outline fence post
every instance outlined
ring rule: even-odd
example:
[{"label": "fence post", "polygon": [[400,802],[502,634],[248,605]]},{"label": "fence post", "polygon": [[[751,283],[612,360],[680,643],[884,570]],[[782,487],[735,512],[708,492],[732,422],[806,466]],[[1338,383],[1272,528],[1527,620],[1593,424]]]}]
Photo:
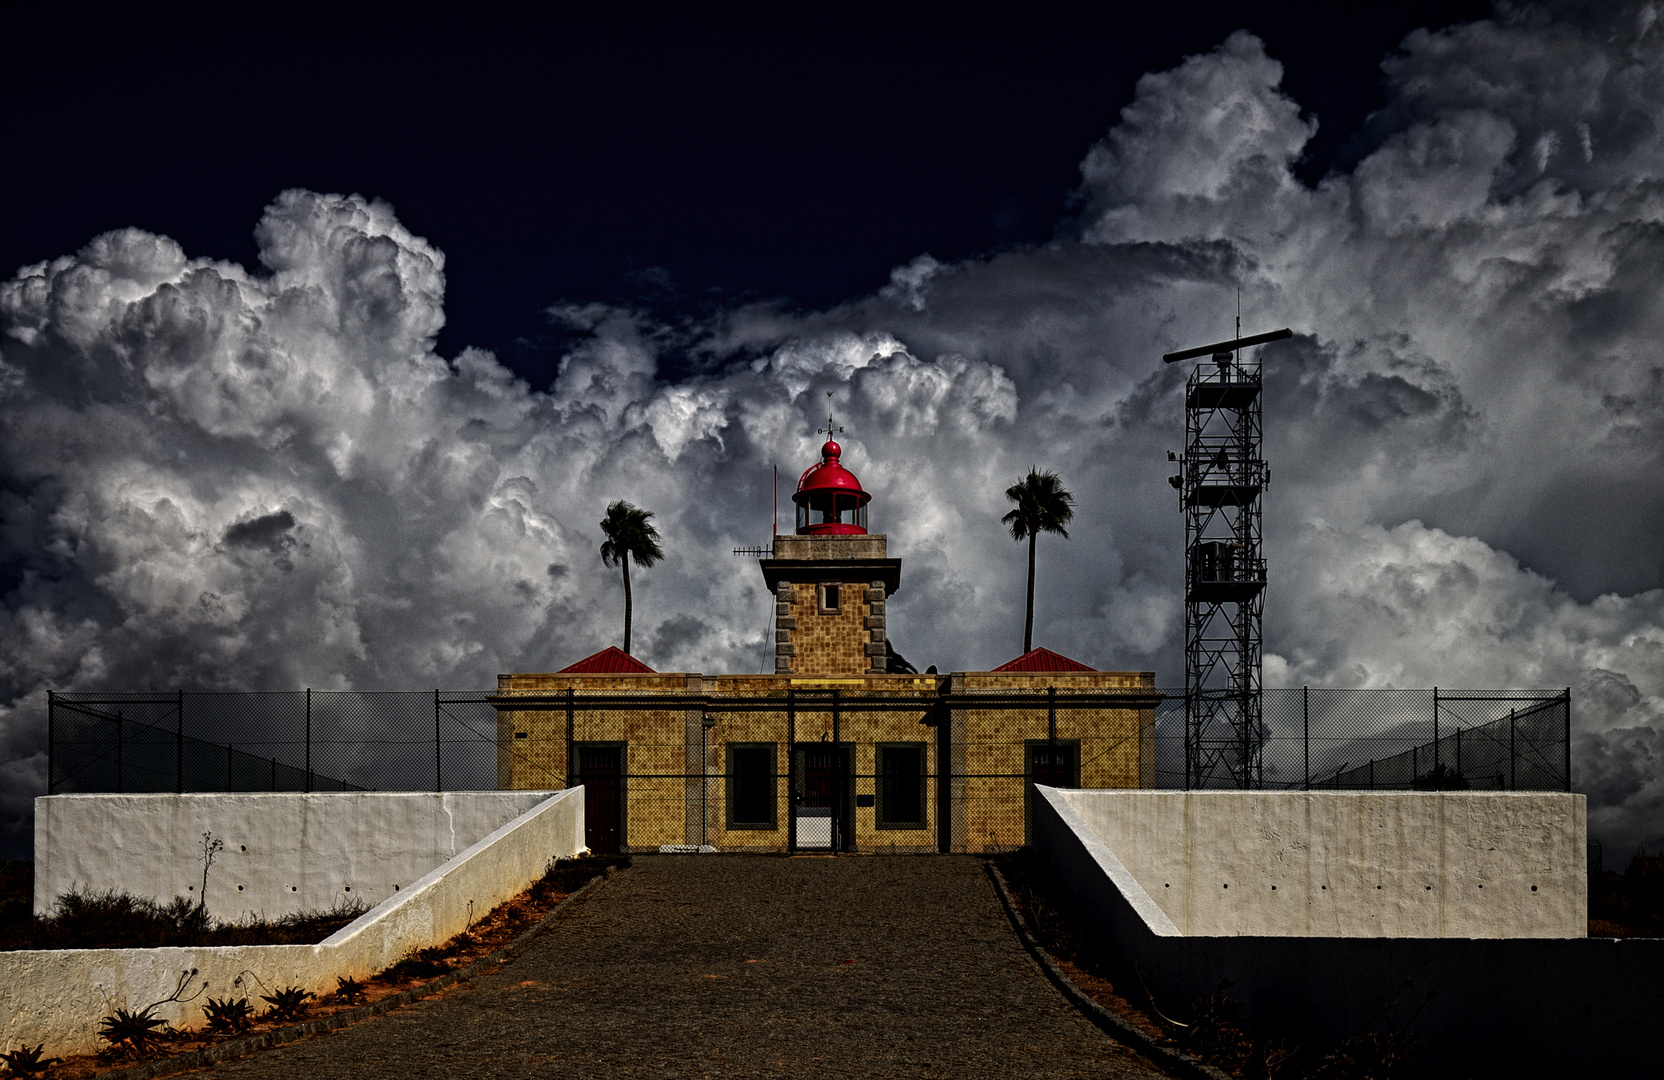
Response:
[{"label": "fence post", "polygon": [[1440,727],[1439,718],[1439,688],[1435,686],[1433,690],[1433,747],[1435,758],[1432,770],[1436,772],[1439,766],[1440,759],[1439,732]]},{"label": "fence post", "polygon": [[1309,756],[1309,686],[1302,686],[1303,735],[1303,764],[1305,779],[1304,788],[1309,791],[1311,786],[1311,778]]},{"label": "fence post", "polygon": [[1571,734],[1571,689],[1568,685],[1565,689],[1565,714],[1563,747],[1565,771],[1565,791],[1569,793],[1572,789],[1570,746]]},{"label": "fence post", "polygon": [[183,770],[183,691],[179,689],[176,693],[176,793],[184,793]]},{"label": "fence post", "polygon": [[1056,739],[1056,708],[1055,701],[1056,689],[1055,685],[1048,687],[1048,743],[1050,749],[1055,749]]},{"label": "fence post", "polygon": [[123,711],[118,709],[116,713],[116,754],[117,774],[116,781],[117,793],[122,793],[124,789],[124,754],[123,750],[124,720]]},{"label": "fence post", "polygon": [[1455,734],[1456,755],[1455,772],[1457,777],[1463,776],[1462,748],[1462,729],[1459,727]]},{"label": "fence post", "polygon": [[566,693],[566,788],[574,787],[573,780],[576,775],[574,769],[575,739],[575,687],[568,686]]},{"label": "fence post", "polygon": [[232,743],[228,742],[226,747],[227,751],[226,763],[227,769],[226,791],[229,793],[233,791],[233,758],[234,752]]},{"label": "fence post", "polygon": [[1517,790],[1517,761],[1515,740],[1516,720],[1516,709],[1511,708],[1509,719],[1509,790]]},{"label": "fence post", "polygon": [[1183,750],[1184,760],[1184,790],[1189,791],[1191,787],[1191,772],[1192,764],[1190,715],[1191,711],[1191,692],[1187,685],[1185,696]]},{"label": "fence post", "polygon": [[49,688],[48,693],[48,786],[47,795],[55,794],[55,745],[56,741],[55,724],[55,692]]},{"label": "fence post", "polygon": [[273,793],[277,791],[276,782],[277,784],[277,773],[275,756],[270,759],[270,789]]},{"label": "fence post", "polygon": [[834,780],[833,816],[831,822],[832,851],[837,852],[844,850],[843,819],[846,798],[844,760],[841,744],[840,709],[840,691],[836,687],[832,691],[832,729]]},{"label": "fence post", "polygon": [[435,754],[435,792],[442,792],[441,736],[440,703],[439,691],[436,687],[434,694]]},{"label": "fence post", "polygon": [[1368,768],[1369,786],[1370,791],[1375,791],[1374,764],[1374,759],[1370,759]]},{"label": "fence post", "polygon": [[788,727],[786,792],[788,835],[788,853],[796,854],[797,849],[796,807],[795,766],[796,761],[795,738],[795,689],[787,688],[787,723]]}]

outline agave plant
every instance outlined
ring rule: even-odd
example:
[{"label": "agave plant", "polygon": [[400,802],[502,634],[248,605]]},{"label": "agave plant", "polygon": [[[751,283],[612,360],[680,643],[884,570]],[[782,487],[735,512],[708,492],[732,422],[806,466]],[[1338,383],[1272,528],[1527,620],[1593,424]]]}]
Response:
[{"label": "agave plant", "polygon": [[366,999],[366,987],[364,983],[350,977],[338,976],[336,998],[344,1004],[354,1005],[363,1003]]},{"label": "agave plant", "polygon": [[303,990],[297,986],[290,986],[269,996],[262,995],[262,999],[271,1006],[265,1017],[280,1022],[296,1019],[304,1012],[306,1000],[314,996],[311,992]]},{"label": "agave plant", "polygon": [[115,1013],[102,1019],[98,1034],[110,1044],[109,1051],[137,1057],[145,1056],[161,1040],[165,1032],[156,1030],[165,1027],[166,1021],[153,1013],[154,1005],[135,1011],[118,1008]]},{"label": "agave plant", "polygon": [[0,1053],[0,1061],[4,1061],[8,1070],[6,1075],[17,1076],[33,1076],[44,1071],[53,1064],[61,1062],[60,1058],[42,1058],[44,1042],[30,1049],[25,1043],[19,1050]]},{"label": "agave plant", "polygon": [[234,1034],[248,1029],[253,1022],[254,1011],[247,997],[236,998],[216,999],[210,997],[203,1009],[210,1031],[220,1034]]}]

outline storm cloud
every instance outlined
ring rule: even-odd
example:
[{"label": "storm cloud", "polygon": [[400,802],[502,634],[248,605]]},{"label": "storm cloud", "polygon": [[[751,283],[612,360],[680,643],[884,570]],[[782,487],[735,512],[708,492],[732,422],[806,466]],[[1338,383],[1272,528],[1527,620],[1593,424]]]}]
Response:
[{"label": "storm cloud", "polygon": [[1049,243],[947,264],[922,253],[875,293],[825,311],[761,302],[670,327],[634,309],[571,301],[549,311],[576,340],[551,388],[527,387],[487,352],[434,353],[444,314],[444,256],[373,198],[286,191],[264,212],[258,269],[193,257],[168,238],[124,229],[0,283],[0,756],[10,850],[26,850],[27,799],[43,790],[46,688],[489,688],[498,672],[554,669],[620,638],[622,587],[596,554],[605,504],[622,497],[654,511],[667,559],[633,577],[644,660],[664,670],[760,671],[771,612],[756,565],[730,550],[767,542],[772,465],[786,488],[815,457],[830,390],[848,465],[874,494],[872,521],[906,562],[892,617],[894,644],[921,668],[986,669],[1019,651],[1025,552],[999,526],[1004,490],[1033,464],[1059,471],[1078,499],[1072,540],[1041,539],[1036,641],[1101,667],[1155,669],[1160,685],[1181,683],[1180,522],[1164,453],[1180,443],[1182,370],[1160,365],[1162,351],[1230,336],[1240,287],[1245,331],[1292,325],[1296,339],[1267,349],[1267,685],[1574,687],[1576,785],[1591,793],[1591,831],[1613,849],[1664,844],[1664,548],[1664,139],[1651,117],[1664,94],[1664,32],[1651,5],[1611,9],[1592,22],[1533,7],[1407,41],[1384,65],[1392,100],[1353,141],[1350,167],[1308,187],[1293,171],[1318,122],[1281,90],[1282,68],[1247,32],[1140,82],[1135,100],[1085,154],[1072,214]]}]

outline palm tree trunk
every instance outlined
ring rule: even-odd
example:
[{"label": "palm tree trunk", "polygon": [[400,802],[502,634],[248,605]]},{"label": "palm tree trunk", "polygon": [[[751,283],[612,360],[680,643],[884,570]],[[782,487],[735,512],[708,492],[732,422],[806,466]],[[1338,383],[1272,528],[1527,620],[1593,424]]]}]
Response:
[{"label": "palm tree trunk", "polygon": [[1037,532],[1031,531],[1029,535],[1027,594],[1025,626],[1023,646],[1023,654],[1032,650],[1032,634],[1034,618],[1034,599]]},{"label": "palm tree trunk", "polygon": [[629,556],[626,550],[621,561],[625,598],[624,640],[623,651],[627,654],[631,654],[632,604],[632,597],[629,570]]}]

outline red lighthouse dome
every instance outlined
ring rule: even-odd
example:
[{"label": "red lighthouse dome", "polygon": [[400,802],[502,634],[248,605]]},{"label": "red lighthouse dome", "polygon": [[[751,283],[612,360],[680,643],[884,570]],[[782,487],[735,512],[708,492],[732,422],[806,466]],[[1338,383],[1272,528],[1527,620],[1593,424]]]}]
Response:
[{"label": "red lighthouse dome", "polygon": [[792,499],[796,506],[796,533],[811,535],[863,535],[867,533],[867,505],[872,497],[861,488],[859,480],[840,464],[841,447],[829,438],[822,448],[822,461],[808,468],[802,475]]}]

